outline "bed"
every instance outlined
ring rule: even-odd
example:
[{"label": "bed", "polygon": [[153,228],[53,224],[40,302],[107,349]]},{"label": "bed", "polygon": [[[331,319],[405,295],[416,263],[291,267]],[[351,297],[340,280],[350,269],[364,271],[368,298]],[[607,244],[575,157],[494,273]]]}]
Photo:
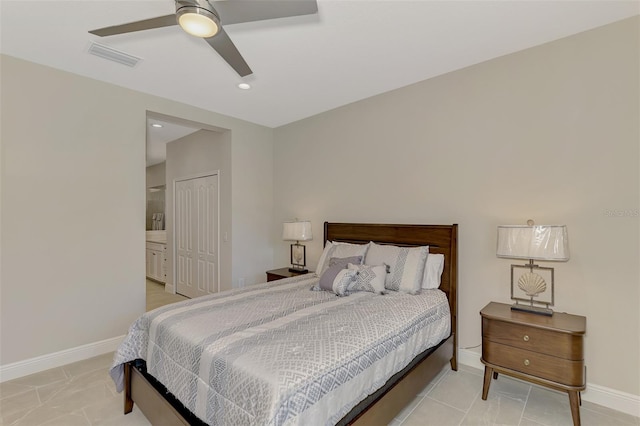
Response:
[{"label": "bed", "polygon": [[[145,340],[144,350],[120,349],[116,355],[114,380],[122,372],[121,385],[125,398],[125,414],[131,412],[134,402],[152,424],[388,424],[446,365],[457,370],[457,225],[403,225],[336,223],[325,222],[324,241],[366,245],[370,242],[411,248],[429,245],[429,253],[444,255],[444,265],[439,290],[421,291],[419,295],[393,294],[383,296],[360,292],[344,297],[309,291],[311,286],[317,287],[317,278],[312,274],[191,300],[156,311],[150,316],[162,319],[155,322],[144,316],[139,319],[148,330],[135,340]],[[385,310],[394,312],[393,320],[383,319],[375,323],[377,343],[361,353],[343,346],[358,346],[359,336],[352,330],[372,328],[363,326],[351,327],[356,318],[370,318]],[[188,311],[207,312],[203,315],[221,315],[219,311],[209,314],[213,305],[243,313],[212,327],[218,317],[198,317],[199,322],[189,323]],[[169,347],[181,349],[184,344],[183,340],[206,341],[202,348],[169,356]],[[192,352],[198,354],[196,361],[188,359],[185,365],[196,362],[199,377],[172,359],[193,357]],[[157,322],[162,322],[178,336],[160,338],[154,327]],[[428,315],[421,307],[428,298],[438,301]],[[333,351],[350,354],[339,362],[324,353]],[[212,336],[202,337],[203,323],[216,330]],[[305,378],[303,373],[311,368],[321,375],[311,380]],[[433,335],[417,323],[427,324],[440,332]],[[327,330],[337,330],[337,334],[321,339]],[[248,323],[249,327],[238,329],[235,321]],[[280,317],[282,309],[293,311],[292,315]],[[446,329],[440,326],[446,308]],[[245,303],[264,305],[262,311]],[[150,358],[149,369],[143,358]],[[374,371],[366,376],[364,370]],[[302,307],[298,312],[293,305]]]}]

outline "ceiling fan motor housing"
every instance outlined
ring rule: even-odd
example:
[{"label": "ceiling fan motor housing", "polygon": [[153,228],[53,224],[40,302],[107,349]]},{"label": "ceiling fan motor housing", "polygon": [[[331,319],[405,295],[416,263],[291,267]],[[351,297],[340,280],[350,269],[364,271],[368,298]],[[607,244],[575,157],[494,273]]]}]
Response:
[{"label": "ceiling fan motor housing", "polygon": [[185,7],[193,7],[204,10],[216,16],[216,17],[219,22],[219,16],[214,8],[209,1],[205,0],[176,0],[176,13],[181,9]]}]

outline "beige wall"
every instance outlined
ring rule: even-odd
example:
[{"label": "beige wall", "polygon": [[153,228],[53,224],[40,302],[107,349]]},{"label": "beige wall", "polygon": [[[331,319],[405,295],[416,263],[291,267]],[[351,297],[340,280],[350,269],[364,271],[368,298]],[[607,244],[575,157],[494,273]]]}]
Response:
[{"label": "beige wall", "polygon": [[[217,132],[206,130],[201,130],[167,144],[166,176],[167,190],[166,228],[167,232],[167,286],[169,291],[174,292],[174,261],[173,198],[174,183],[176,179],[191,177],[204,173],[217,172],[218,176],[220,206],[219,211],[220,235],[231,234],[231,132]],[[224,242],[224,238],[220,238],[220,280],[221,290],[231,288],[232,281],[231,276],[231,240]]]},{"label": "beige wall", "polygon": [[146,187],[150,188],[162,186],[166,184],[166,164],[167,163],[163,162],[152,166],[146,167]]},{"label": "beige wall", "polygon": [[588,382],[640,396],[639,238],[640,181],[639,172],[639,20],[635,18],[494,60],[349,105],[276,129],[274,176],[275,192],[274,237],[276,265],[288,265],[287,244],[278,240],[282,220],[293,217],[312,219],[314,238],[308,245],[308,261],[314,268],[322,248],[322,221],[353,221],[395,223],[459,223],[460,346],[469,347],[481,344],[479,310],[490,301],[509,302],[509,260],[495,258],[496,228],[498,224],[524,224],[530,217],[540,224],[566,224],[569,230],[571,261],[554,265],[556,274],[556,309],[587,316],[586,359]]},{"label": "beige wall", "polygon": [[229,236],[233,249],[232,280],[247,276],[247,283],[258,280],[273,263],[270,235],[273,218],[272,169],[273,130],[236,119],[2,55],[1,60],[1,154],[0,177],[1,233],[0,366],[124,335],[130,324],[145,309],[145,130],[148,111],[228,130],[231,134],[232,186],[231,191],[232,230]]}]

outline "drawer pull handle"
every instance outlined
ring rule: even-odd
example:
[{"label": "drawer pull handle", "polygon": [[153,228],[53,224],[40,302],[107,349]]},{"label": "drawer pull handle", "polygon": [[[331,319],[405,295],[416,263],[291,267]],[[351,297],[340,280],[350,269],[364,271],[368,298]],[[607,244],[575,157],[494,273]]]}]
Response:
[{"label": "drawer pull handle", "polygon": [[527,366],[531,365],[530,364],[530,361],[527,359],[524,360],[524,365]]},{"label": "drawer pull handle", "polygon": [[524,335],[523,340],[526,342],[528,342],[530,339],[528,335]]}]

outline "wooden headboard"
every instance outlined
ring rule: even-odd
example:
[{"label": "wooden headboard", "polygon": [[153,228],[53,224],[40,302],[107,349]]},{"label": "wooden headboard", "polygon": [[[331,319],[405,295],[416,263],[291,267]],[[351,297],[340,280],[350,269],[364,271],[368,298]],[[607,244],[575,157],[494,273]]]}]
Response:
[{"label": "wooden headboard", "polygon": [[382,244],[391,244],[401,246],[422,246],[429,245],[429,253],[439,253],[445,256],[444,270],[442,275],[440,289],[446,293],[448,298],[452,317],[452,332],[454,336],[454,348],[457,348],[457,234],[458,224],[448,225],[370,224],[358,223],[338,223],[324,222],[324,241],[335,241],[359,244],[365,244],[371,241]]}]

